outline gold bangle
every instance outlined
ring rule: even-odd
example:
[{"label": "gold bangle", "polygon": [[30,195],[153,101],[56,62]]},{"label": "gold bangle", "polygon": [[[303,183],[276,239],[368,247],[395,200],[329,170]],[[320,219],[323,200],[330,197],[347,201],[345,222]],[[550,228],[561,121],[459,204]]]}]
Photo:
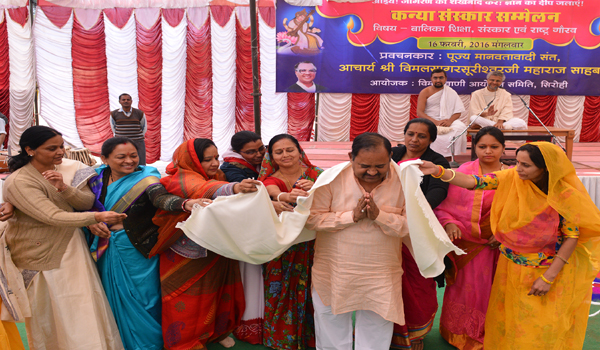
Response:
[{"label": "gold bangle", "polygon": [[452,169],[449,169],[453,174],[451,178],[447,180],[445,180],[442,178],[440,178],[442,182],[448,182],[452,181],[455,177],[456,176],[456,172]]},{"label": "gold bangle", "polygon": [[565,264],[569,264],[569,263],[566,259],[561,256],[557,254],[554,256],[557,257],[562,260]]},{"label": "gold bangle", "polygon": [[445,168],[443,166],[439,165],[437,166],[440,168],[440,172],[438,174],[434,175],[432,174],[431,176],[434,178],[441,178],[445,173]]},{"label": "gold bangle", "polygon": [[542,273],[540,277],[545,283],[552,285],[553,284],[553,280],[552,282],[545,278],[545,277]]}]

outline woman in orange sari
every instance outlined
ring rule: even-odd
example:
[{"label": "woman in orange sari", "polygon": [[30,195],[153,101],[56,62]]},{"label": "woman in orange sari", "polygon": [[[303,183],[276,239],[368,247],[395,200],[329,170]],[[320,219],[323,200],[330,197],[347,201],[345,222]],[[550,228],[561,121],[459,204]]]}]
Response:
[{"label": "woman in orange sari", "polygon": [[[457,186],[450,186],[446,199],[433,211],[455,245],[468,253],[463,255],[457,255],[452,251],[447,257],[452,261],[452,268],[447,268],[445,273],[447,285],[445,290],[440,321],[440,331],[444,339],[458,349],[483,349],[485,319],[495,270],[499,254],[498,243],[493,236],[490,225],[490,215],[494,192],[482,190],[470,191]],[[505,148],[504,134],[497,128],[490,126],[481,129],[473,138],[472,144],[479,159],[461,165],[456,171],[480,176],[507,168],[500,160]]]},{"label": "woman in orange sari", "polygon": [[[162,296],[162,328],[165,348],[171,350],[205,349],[208,342],[219,342],[226,347],[234,346],[234,340],[228,336],[239,325],[245,306],[243,287],[241,281],[238,261],[225,258],[203,248],[187,238],[175,225],[187,219],[189,212],[170,212],[158,210],[152,222],[160,227],[158,241],[149,256],[160,254],[160,272]],[[239,183],[227,183],[223,174],[219,169],[218,151],[214,143],[208,139],[187,140],[174,151],[173,161],[166,169],[168,176],[160,180],[169,193],[188,199],[205,198],[207,203],[218,196],[252,192],[256,191],[257,180],[246,179]]]},{"label": "woman in orange sari", "polygon": [[492,204],[490,221],[493,234],[500,244],[499,248],[501,255],[496,269],[486,316],[484,346],[486,350],[507,349],[582,349],[585,337],[592,292],[592,282],[600,269],[600,211],[595,205],[576,174],[573,165],[558,146],[545,142],[536,142],[521,146],[517,151],[517,167],[481,176],[464,174],[426,162],[419,167],[423,172],[463,188],[474,189],[496,190]]}]

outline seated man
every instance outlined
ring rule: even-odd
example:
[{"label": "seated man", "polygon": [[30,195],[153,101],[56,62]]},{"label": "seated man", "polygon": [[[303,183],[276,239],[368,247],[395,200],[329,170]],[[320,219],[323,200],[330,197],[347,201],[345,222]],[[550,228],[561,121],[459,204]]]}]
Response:
[{"label": "seated man", "polygon": [[[510,130],[512,129],[521,130],[527,128],[527,123],[521,119],[513,117],[513,107],[510,93],[503,89],[498,89],[505,79],[505,75],[499,71],[490,71],[487,76],[487,87],[476,91],[472,93],[470,108],[471,121],[475,120],[474,125],[478,125],[482,127],[489,126],[493,126],[502,129]],[[494,100],[488,109],[478,117],[476,116],[493,100]]]},{"label": "seated man", "polygon": [[[419,95],[417,105],[417,117],[431,120],[438,128],[437,140],[430,145],[431,149],[447,158],[451,157],[451,148],[448,147],[453,138],[465,129],[466,125],[458,119],[465,110],[463,103],[455,90],[445,85],[447,79],[446,72],[442,69],[434,69],[431,74],[431,80],[433,84],[422,90]],[[466,132],[454,144],[454,154],[460,154],[466,152]]]}]

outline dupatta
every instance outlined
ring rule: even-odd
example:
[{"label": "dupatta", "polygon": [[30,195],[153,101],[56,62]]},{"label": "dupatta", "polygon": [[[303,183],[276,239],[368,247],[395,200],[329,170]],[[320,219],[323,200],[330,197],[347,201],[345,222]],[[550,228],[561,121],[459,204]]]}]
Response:
[{"label": "dupatta", "polygon": [[495,173],[498,178],[499,185],[496,191],[492,207],[491,222],[492,231],[496,234],[500,232],[507,236],[535,220],[537,216],[544,212],[550,207],[558,212],[562,217],[578,226],[580,234],[575,254],[579,257],[583,275],[580,276],[586,281],[589,279],[588,287],[600,269],[600,211],[593,202],[582,183],[577,176],[573,165],[562,150],[556,145],[546,142],[534,142],[530,144],[538,146],[544,158],[549,174],[548,191],[547,195],[540,191],[534,183],[528,180],[524,181],[519,178],[515,168]]},{"label": "dupatta", "polygon": [[[103,179],[106,169],[111,169],[107,166],[103,165],[95,170],[97,174],[89,180],[89,185],[92,191],[95,195],[95,202],[92,210],[101,212],[109,210],[121,213],[126,212],[145,191],[150,186],[159,183],[161,175],[155,167],[139,166],[140,171],[136,171],[121,178],[107,186],[104,204],[100,202],[100,198],[104,184]],[[109,238],[101,238],[97,236],[93,236],[93,240],[90,248],[94,260],[98,261],[108,248],[109,242]],[[83,229],[88,234],[88,228]]]},{"label": "dupatta", "polygon": [[[183,198],[195,199],[200,198],[207,198],[211,199],[215,192],[221,187],[227,184],[224,174],[219,170],[215,176],[209,177],[202,168],[200,161],[194,147],[194,139],[190,139],[179,146],[175,151],[173,155],[173,161],[166,167],[166,172],[169,176],[164,177],[160,181],[169,193],[176,195]],[[159,227],[158,241],[148,256],[151,257],[165,251],[183,235],[183,231],[175,227],[177,223],[185,221],[189,217],[190,213],[182,212],[170,212],[158,209],[152,222]]]}]

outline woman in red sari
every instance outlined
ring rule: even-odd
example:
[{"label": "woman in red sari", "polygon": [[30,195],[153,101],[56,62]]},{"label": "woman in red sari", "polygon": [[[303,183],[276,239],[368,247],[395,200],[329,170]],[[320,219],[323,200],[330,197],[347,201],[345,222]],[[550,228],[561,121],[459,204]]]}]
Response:
[{"label": "woman in red sari", "polygon": [[[245,307],[245,303],[238,262],[215,254],[189,240],[175,225],[187,219],[189,212],[170,212],[158,210],[152,222],[160,227],[158,241],[149,256],[160,254],[160,273],[162,296],[162,325],[165,348],[170,350],[205,349],[208,342],[219,342],[226,347],[234,346],[234,340],[227,336],[238,326]],[[223,174],[219,169],[218,151],[214,143],[208,139],[187,140],[174,151],[173,161],[166,169],[168,176],[161,179],[161,184],[171,193],[187,199],[205,198],[207,203],[218,196],[256,191],[257,181],[248,179],[238,183],[226,183]]]},{"label": "woman in red sari", "polygon": [[[278,258],[264,265],[265,289],[265,308],[263,338],[263,344],[275,349],[296,350],[315,346],[313,313],[310,286],[310,269],[312,265],[314,253],[314,240],[294,245]],[[292,135],[281,134],[271,138],[262,166],[259,178],[266,187],[277,209],[284,211],[292,211],[298,197],[306,196],[322,170],[310,163],[296,139]]]}]

